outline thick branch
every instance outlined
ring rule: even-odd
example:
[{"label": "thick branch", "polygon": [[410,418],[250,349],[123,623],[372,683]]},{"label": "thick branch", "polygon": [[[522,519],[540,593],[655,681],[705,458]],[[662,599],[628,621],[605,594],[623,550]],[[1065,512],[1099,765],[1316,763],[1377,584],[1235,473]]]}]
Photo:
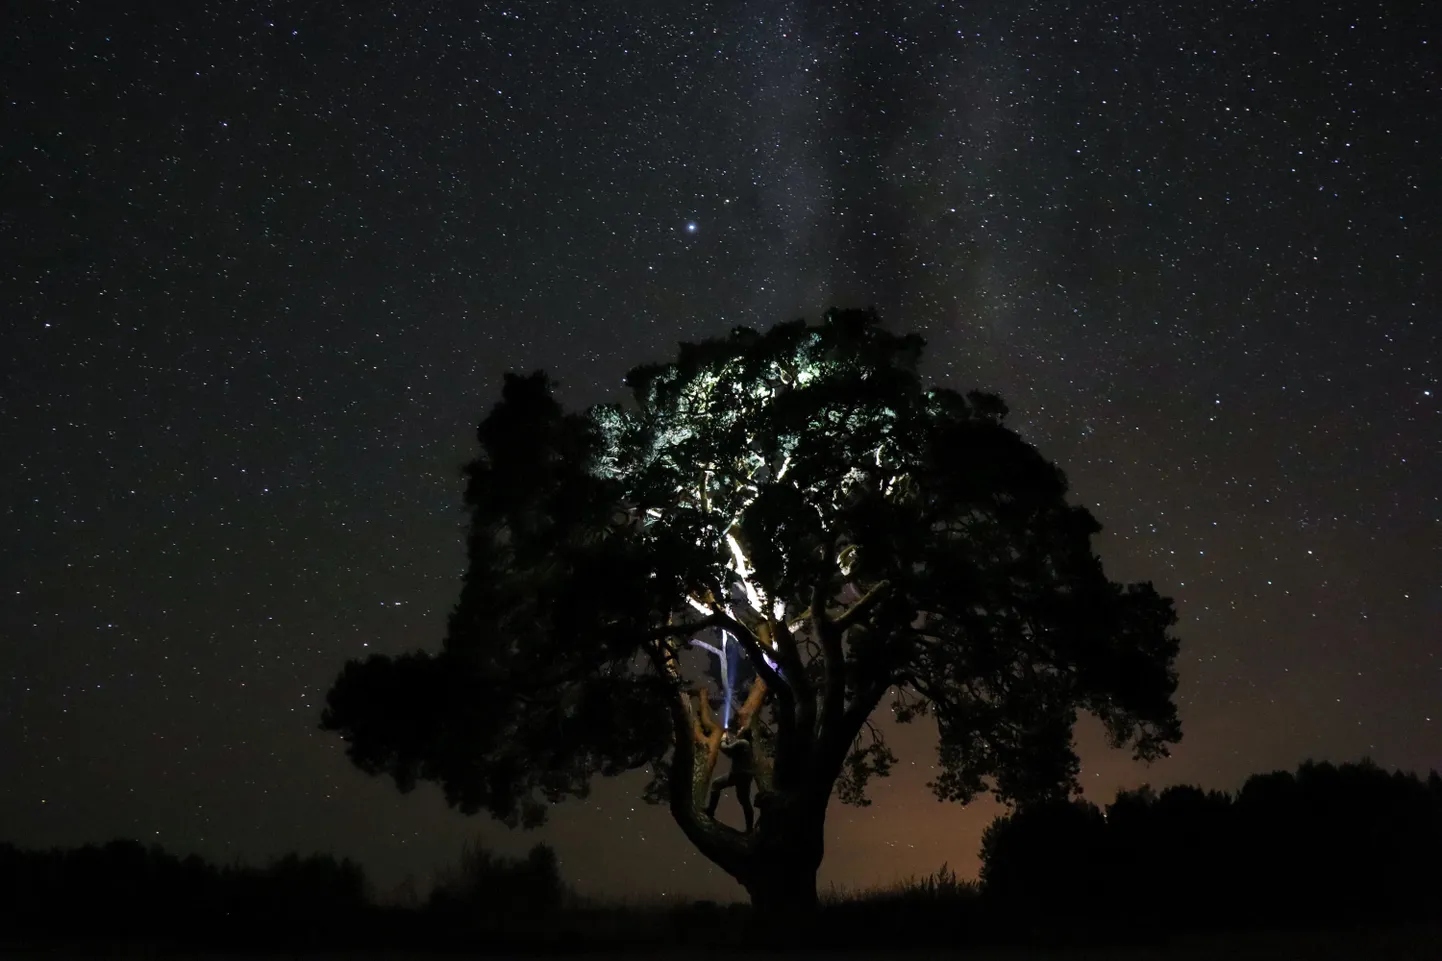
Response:
[{"label": "thick branch", "polygon": [[821,729],[823,738],[844,709],[845,679],[842,631],[831,619],[826,611],[825,587],[818,585],[813,590],[811,612],[817,638],[822,648],[823,662],[823,699],[821,711]]},{"label": "thick branch", "polygon": [[762,679],[758,678],[752,683],[746,700],[738,711],[738,729],[744,729],[749,725],[753,717],[763,704],[767,688],[765,683]]},{"label": "thick branch", "polygon": [[767,619],[760,627],[761,633],[760,638],[763,642],[774,639],[779,661],[785,672],[784,680],[791,686],[791,693],[797,712],[797,728],[803,737],[809,740],[814,734],[816,715],[815,694],[809,681],[794,638],[784,625]]},{"label": "thick branch", "polygon": [[884,594],[891,584],[884,580],[874,586],[848,609],[833,620],[826,614],[824,589],[819,585],[814,591],[812,606],[813,617],[823,652],[825,685],[821,716],[821,737],[829,743],[845,735],[848,744],[854,733],[845,733],[853,728],[852,721],[846,718],[846,683],[847,675],[843,639],[846,630],[859,622]]},{"label": "thick branch", "polygon": [[889,680],[883,679],[873,683],[858,693],[850,705],[836,717],[835,721],[823,729],[823,736],[817,750],[815,761],[819,768],[818,776],[812,783],[824,783],[829,787],[839,776],[852,745],[890,685]]},{"label": "thick branch", "polygon": [[798,701],[803,701],[811,696],[810,684],[806,678],[804,668],[795,639],[787,625],[779,621],[772,621],[768,619],[767,624],[778,653],[778,660],[784,669]]},{"label": "thick branch", "polygon": [[[686,836],[700,852],[734,877],[740,877],[746,862],[746,850],[727,834],[736,834],[708,819],[704,821],[698,814],[693,773],[697,750],[704,741],[693,737],[697,727],[688,692],[682,689],[679,669],[675,661],[674,652],[657,644],[645,644],[646,650],[656,670],[676,686],[670,710],[672,720],[674,745],[668,777],[668,800],[671,814]],[[719,735],[715,741],[719,749]]]},{"label": "thick branch", "polygon": [[716,722],[711,710],[708,688],[704,685],[697,688],[695,692],[698,700],[698,729],[702,740],[706,740],[721,727]]}]

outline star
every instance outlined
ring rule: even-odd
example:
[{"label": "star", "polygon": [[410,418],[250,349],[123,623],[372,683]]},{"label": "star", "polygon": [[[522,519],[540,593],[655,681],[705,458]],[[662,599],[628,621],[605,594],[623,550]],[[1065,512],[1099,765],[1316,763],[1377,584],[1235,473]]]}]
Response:
[{"label": "star", "polygon": [[[1096,548],[1114,578],[1153,581],[1179,604],[1186,739],[1173,759],[1144,770],[1079,730],[1090,797],[1146,782],[1234,790],[1252,772],[1375,751],[1379,763],[1422,772],[1442,758],[1434,613],[1436,493],[1424,466],[1438,445],[1437,285],[1421,283],[1442,182],[1429,176],[1427,112],[1394,110],[1373,130],[1371,90],[1396,90],[1401,104],[1431,91],[1421,39],[1397,36],[1382,5],[1355,3],[1353,41],[1319,45],[1276,10],[1256,11],[1258,31],[1221,32],[1193,7],[1097,0],[1092,17],[1126,19],[1128,36],[1070,45],[1065,4],[1019,5],[1004,18],[976,4],[796,4],[783,24],[752,4],[655,3],[639,18],[610,5],[553,4],[537,19],[442,4],[349,5],[322,29],[272,31],[288,52],[253,61],[233,90],[209,66],[254,44],[245,4],[184,5],[162,36],[95,3],[89,29],[38,32],[0,64],[7,99],[7,208],[0,236],[26,239],[0,287],[7,351],[27,402],[0,405],[0,533],[16,569],[0,596],[0,755],[20,773],[0,788],[0,840],[25,846],[161,835],[178,851],[255,863],[317,845],[363,861],[381,888],[446,863],[479,832],[506,845],[531,840],[451,812],[431,785],[404,797],[372,789],[293,691],[324,692],[348,658],[436,648],[462,585],[464,464],[507,369],[548,371],[567,410],[616,401],[631,366],[674,359],[677,344],[870,304],[895,331],[923,333],[922,379],[953,390],[994,389],[1104,527]],[[822,883],[863,889],[949,861],[970,874],[992,806],[938,806],[926,786],[936,741],[922,724],[896,728],[897,768],[865,813],[833,804]],[[694,855],[664,809],[630,808],[641,787],[628,776],[598,782],[593,806],[562,805],[546,835],[586,895],[736,898],[736,885],[709,866],[668,888],[668,869]],[[656,858],[634,858],[606,826],[623,818],[653,841]],[[404,69],[376,72],[371,50],[410,50]],[[1275,704],[1236,678],[1282,679]],[[701,62],[701,36],[734,38]],[[1349,251],[1345,266],[1313,260],[1320,249]],[[1359,716],[1334,723],[1336,697]],[[1098,49],[1136,56],[1128,71]],[[1342,143],[1344,164],[1317,151]]]}]

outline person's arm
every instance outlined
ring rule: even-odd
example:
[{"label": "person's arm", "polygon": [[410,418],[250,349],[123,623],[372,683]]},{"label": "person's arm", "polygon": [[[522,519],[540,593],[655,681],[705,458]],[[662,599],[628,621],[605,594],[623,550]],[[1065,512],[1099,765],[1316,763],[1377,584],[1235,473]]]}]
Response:
[{"label": "person's arm", "polygon": [[724,744],[722,749],[732,761],[734,765],[745,767],[749,765],[753,751],[753,746],[750,740],[741,737],[731,738],[729,744]]}]

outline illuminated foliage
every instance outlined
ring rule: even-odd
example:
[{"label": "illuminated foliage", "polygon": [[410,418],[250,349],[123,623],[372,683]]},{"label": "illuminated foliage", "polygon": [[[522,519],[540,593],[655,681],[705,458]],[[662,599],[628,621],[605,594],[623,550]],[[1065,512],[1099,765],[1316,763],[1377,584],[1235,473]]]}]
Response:
[{"label": "illuminated foliage", "polygon": [[[538,823],[548,802],[585,794],[592,776],[650,767],[656,775],[648,796],[666,799],[687,837],[761,899],[812,900],[827,798],[865,804],[865,785],[895,761],[869,717],[890,696],[898,720],[932,716],[940,734],[937,796],[966,802],[987,789],[1014,803],[1064,796],[1075,786],[1074,721],[1082,709],[1100,717],[1114,741],[1149,760],[1177,739],[1172,605],[1147,585],[1118,586],[1107,579],[1090,543],[1099,526],[1086,509],[1068,503],[1065,476],[1003,423],[1007,409],[996,396],[923,388],[916,372],[923,341],[886,332],[869,312],[833,311],[817,326],[800,321],[683,347],[674,363],[636,368],[626,379],[633,401],[568,415],[552,398],[544,375],[508,376],[501,401],[480,427],[481,454],[469,468],[470,567],[441,653],[349,664],[332,691],[323,724],[347,737],[355,763],[407,787],[420,778],[440,782],[452,804],[517,822]],[[743,721],[759,730],[765,793],[755,835],[742,835],[700,814],[698,794],[713,766],[720,732],[686,667],[689,641],[724,631],[742,645],[760,685]]]}]

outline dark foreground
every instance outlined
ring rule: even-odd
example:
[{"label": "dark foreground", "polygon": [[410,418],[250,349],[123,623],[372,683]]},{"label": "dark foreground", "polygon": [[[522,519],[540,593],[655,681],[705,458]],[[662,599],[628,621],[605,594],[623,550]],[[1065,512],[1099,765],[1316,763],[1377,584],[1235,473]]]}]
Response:
[{"label": "dark foreground", "polygon": [[239,933],[229,946],[212,937],[102,939],[84,936],[82,923],[72,935],[16,940],[0,936],[0,957],[22,961],[49,959],[156,958],[214,961],[285,958],[342,961],[394,961],[423,958],[498,958],[559,957],[685,959],[689,961],[744,958],[779,959],[848,957],[861,960],[967,958],[977,961],[1120,961],[1228,959],[1347,961],[1369,959],[1431,961],[1442,959],[1442,922],[1299,929],[1258,928],[1183,932],[1052,929],[1011,930],[1008,943],[973,937],[942,925],[923,929],[884,923],[863,933],[845,922],[831,925],[829,933],[793,931],[789,936],[758,930],[748,939],[743,925],[708,931],[702,925],[682,934],[652,917],[628,933],[601,922],[585,933],[573,924],[555,927],[548,932],[450,931],[443,940],[434,932],[409,948],[384,937],[366,947],[343,935],[329,945],[320,935],[298,938],[293,930],[278,938],[260,928]]},{"label": "dark foreground", "polygon": [[[937,958],[964,958],[979,961],[1186,961],[1220,959],[1294,961],[1393,961],[1434,961],[1442,956],[1442,926],[1414,926],[1397,928],[1335,931],[1255,931],[1171,936],[1156,943],[1115,946],[1092,945],[1060,946],[927,947],[909,948],[903,945],[841,952],[832,949],[776,951],[757,947],[743,956],[763,961],[770,959],[817,959],[843,956],[861,961],[907,961]],[[245,961],[277,957],[339,961],[397,961],[427,957],[425,951],[339,952],[314,949],[298,952],[193,951],[142,943],[107,945],[59,942],[43,945],[5,945],[0,941],[0,956],[20,961],[50,961],[54,959],[169,958],[199,961]],[[601,959],[642,958],[705,961],[737,958],[736,949],[591,949],[578,945],[572,950],[550,955]],[[443,957],[524,957],[536,955],[528,951],[500,954],[480,950],[446,952]]]},{"label": "dark foreground", "polygon": [[1389,844],[1378,826],[1409,825],[1405,818],[1369,818],[1366,836],[1340,854],[1315,844],[1285,844],[1285,831],[1274,831],[1263,855],[1222,857],[1226,836],[1258,837],[1235,823],[1213,831],[1220,804],[1211,796],[1173,792],[1110,806],[1107,818],[1074,804],[1034,811],[989,832],[986,887],[943,870],[894,888],[829,899],[814,914],[757,912],[746,906],[699,902],[654,909],[589,904],[563,887],[553,852],[540,845],[519,862],[469,847],[454,870],[440,873],[427,900],[397,889],[388,906],[373,902],[359,866],[327,856],[287,856],[263,868],[218,865],[125,841],[70,850],[24,851],[0,844],[0,958],[326,958],[347,961],[434,957],[770,958],[797,957],[1019,959],[1442,959],[1442,777],[1428,781],[1429,819],[1416,819]]}]

